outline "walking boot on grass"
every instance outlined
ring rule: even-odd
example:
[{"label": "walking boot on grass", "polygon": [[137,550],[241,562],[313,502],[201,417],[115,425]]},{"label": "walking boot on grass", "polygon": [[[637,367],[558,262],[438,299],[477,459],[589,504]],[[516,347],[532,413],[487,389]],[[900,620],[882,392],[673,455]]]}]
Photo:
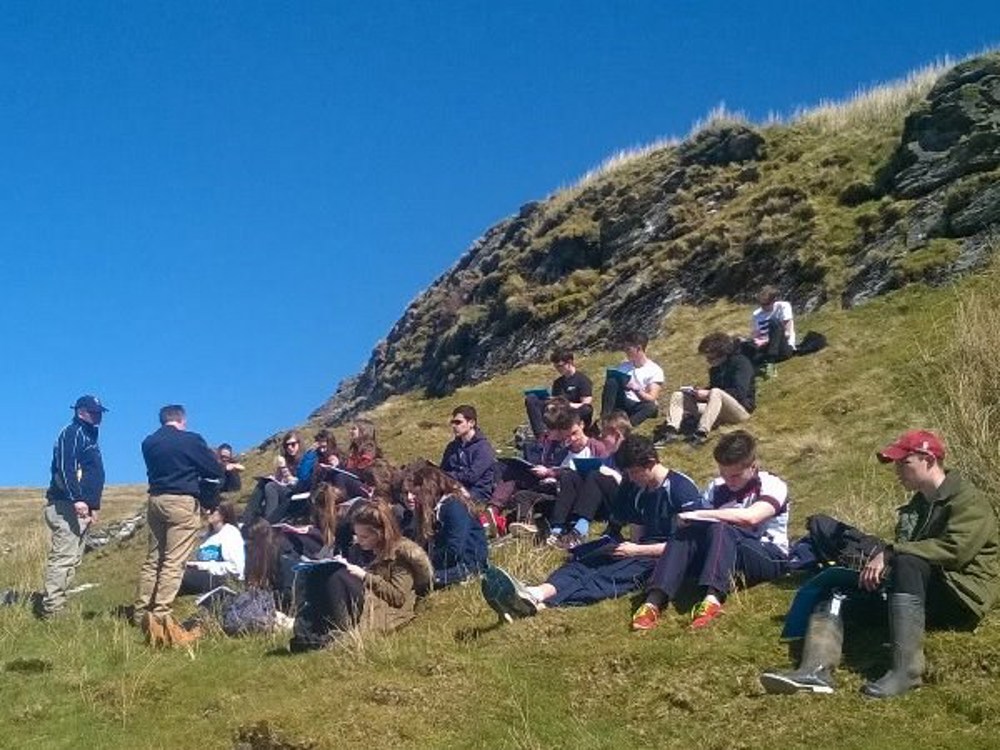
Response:
[{"label": "walking boot on grass", "polygon": [[163,621],[153,615],[152,613],[147,612],[142,615],[139,624],[148,645],[155,648],[167,645],[167,639]]},{"label": "walking boot on grass", "polygon": [[925,664],[923,645],[925,626],[925,614],[924,605],[920,598],[911,594],[892,594],[889,598],[889,613],[892,653],[892,668],[876,681],[867,682],[861,690],[864,695],[875,698],[895,697],[921,685]]},{"label": "walking boot on grass", "polygon": [[766,672],[760,676],[760,683],[767,693],[784,694],[800,692],[810,692],[818,694],[829,694],[834,692],[834,671],[841,659],[843,640],[843,625],[840,613],[840,600],[834,599],[821,604],[811,616],[803,648],[802,658],[798,669],[784,672],[772,671]]},{"label": "walking boot on grass", "polygon": [[199,639],[202,634],[201,630],[198,626],[190,630],[185,629],[172,615],[166,615],[162,621],[162,626],[165,632],[165,641],[167,645],[174,646],[189,646]]}]

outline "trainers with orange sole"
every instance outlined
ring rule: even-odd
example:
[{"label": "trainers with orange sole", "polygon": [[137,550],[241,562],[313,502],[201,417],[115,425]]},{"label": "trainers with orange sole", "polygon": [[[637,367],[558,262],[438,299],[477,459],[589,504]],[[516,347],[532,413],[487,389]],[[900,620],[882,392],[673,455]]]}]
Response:
[{"label": "trainers with orange sole", "polygon": [[651,630],[657,626],[659,618],[659,609],[654,605],[646,601],[637,609],[632,618],[631,625],[631,630],[639,632],[643,632]]},{"label": "trainers with orange sole", "polygon": [[701,629],[708,626],[723,614],[724,611],[722,605],[713,601],[703,600],[695,609],[692,615],[691,629]]}]

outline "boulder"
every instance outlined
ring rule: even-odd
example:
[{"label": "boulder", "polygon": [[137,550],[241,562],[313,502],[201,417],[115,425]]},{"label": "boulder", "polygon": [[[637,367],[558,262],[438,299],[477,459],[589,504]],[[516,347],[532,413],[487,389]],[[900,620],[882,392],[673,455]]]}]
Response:
[{"label": "boulder", "polygon": [[1000,165],[1000,53],[994,53],[959,64],[940,79],[932,89],[923,105],[907,117],[900,144],[889,161],[876,177],[879,191],[904,198],[913,198],[926,195],[939,187],[964,175],[991,170]]}]

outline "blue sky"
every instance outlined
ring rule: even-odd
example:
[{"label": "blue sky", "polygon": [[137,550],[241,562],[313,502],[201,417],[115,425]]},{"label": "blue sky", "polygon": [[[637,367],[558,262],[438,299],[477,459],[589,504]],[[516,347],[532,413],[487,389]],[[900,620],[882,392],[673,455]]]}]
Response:
[{"label": "blue sky", "polygon": [[494,221],[576,179],[616,150],[685,132],[720,101],[757,119],[894,78],[945,55],[962,56],[1000,41],[1000,3],[886,3],[514,2],[26,2],[0,6],[0,239],[5,283],[0,305],[7,347],[0,385],[7,394],[0,458],[0,486],[45,486],[52,443],[78,394],[95,392],[111,407],[100,436],[110,483],[144,480],[139,444],[165,402],[185,403],[191,429],[244,450],[281,428],[296,424],[330,395],[341,378],[357,371],[406,305]]}]

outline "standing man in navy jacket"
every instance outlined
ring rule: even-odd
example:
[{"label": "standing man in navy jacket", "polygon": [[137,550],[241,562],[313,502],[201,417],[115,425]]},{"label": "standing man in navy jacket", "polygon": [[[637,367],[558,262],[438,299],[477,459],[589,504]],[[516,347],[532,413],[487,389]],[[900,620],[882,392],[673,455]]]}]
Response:
[{"label": "standing man in navy jacket", "polygon": [[441,469],[467,489],[476,502],[487,502],[492,495],[495,483],[496,459],[492,445],[479,429],[477,413],[472,405],[461,405],[452,410],[451,427],[455,437],[445,448],[441,462]]},{"label": "standing man in navy jacket", "polygon": [[184,630],[172,616],[171,607],[179,589],[185,565],[194,550],[202,524],[200,515],[199,486],[202,481],[221,483],[225,469],[200,435],[186,430],[186,412],[181,405],[167,405],[159,413],[160,428],[142,442],[142,452],[146,465],[149,484],[149,502],[147,512],[149,531],[148,554],[141,568],[134,616],[145,632],[151,645],[167,644],[184,645],[198,638],[198,633]]},{"label": "standing man in navy jacket", "polygon": [[44,592],[36,613],[45,619],[65,608],[66,594],[84,554],[86,534],[92,524],[97,522],[105,479],[102,457],[98,443],[98,427],[106,409],[95,396],[85,395],[78,399],[73,407],[75,415],[71,423],[60,432],[53,449],[50,485],[46,494],[45,521],[52,533],[51,545],[46,561],[44,577]]}]

